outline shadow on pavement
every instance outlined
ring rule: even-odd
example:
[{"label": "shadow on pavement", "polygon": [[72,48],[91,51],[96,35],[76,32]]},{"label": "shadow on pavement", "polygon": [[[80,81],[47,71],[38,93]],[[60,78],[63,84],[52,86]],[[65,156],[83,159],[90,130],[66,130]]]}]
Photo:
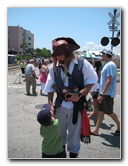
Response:
[{"label": "shadow on pavement", "polygon": [[112,130],[110,129],[115,125],[113,124],[109,124],[109,126],[104,123],[102,123],[100,127],[100,128],[108,130]]},{"label": "shadow on pavement", "polygon": [[[112,147],[116,147],[120,149],[120,136],[117,136],[105,134],[101,134],[100,137],[101,137],[106,141],[101,143],[103,144],[103,145]],[[107,140],[108,144],[106,142]]]},{"label": "shadow on pavement", "polygon": [[41,109],[42,108],[44,104],[39,104],[34,106],[36,107],[34,108]]},{"label": "shadow on pavement", "polygon": [[27,96],[31,96],[35,97],[39,94],[24,94]]}]

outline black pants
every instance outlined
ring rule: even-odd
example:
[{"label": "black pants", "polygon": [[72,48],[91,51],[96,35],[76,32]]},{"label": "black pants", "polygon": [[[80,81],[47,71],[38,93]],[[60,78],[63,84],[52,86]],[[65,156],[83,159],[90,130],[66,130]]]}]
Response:
[{"label": "black pants", "polygon": [[21,68],[22,75],[23,74],[25,73],[25,68]]},{"label": "black pants", "polygon": [[46,155],[46,154],[42,152],[42,158],[65,158],[65,151],[62,152],[55,155]]}]

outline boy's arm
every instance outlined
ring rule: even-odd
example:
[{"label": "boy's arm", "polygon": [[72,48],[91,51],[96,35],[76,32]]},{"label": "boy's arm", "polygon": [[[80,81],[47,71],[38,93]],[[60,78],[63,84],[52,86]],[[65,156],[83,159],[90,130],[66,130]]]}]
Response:
[{"label": "boy's arm", "polygon": [[54,111],[53,102],[54,92],[48,92],[48,102],[51,106],[51,111],[55,112]]},{"label": "boy's arm", "polygon": [[43,138],[42,126],[40,126],[40,134]]}]

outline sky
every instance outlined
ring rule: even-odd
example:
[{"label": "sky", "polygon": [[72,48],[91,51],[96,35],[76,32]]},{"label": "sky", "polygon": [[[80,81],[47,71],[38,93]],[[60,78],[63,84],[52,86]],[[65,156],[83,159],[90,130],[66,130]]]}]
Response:
[{"label": "sky", "polygon": [[[111,38],[108,45],[104,47],[101,45],[101,41],[102,37],[112,37],[112,30],[111,32],[107,23],[112,19],[108,14],[110,11],[113,15],[113,11],[115,8],[109,7],[110,8],[102,7],[97,8],[91,7],[89,8],[85,7],[81,8],[71,7],[64,7],[66,8],[58,7],[50,7],[36,8],[28,7],[30,8],[24,7],[10,7],[9,6],[7,15],[8,19],[8,26],[19,26],[27,30],[30,30],[34,35],[34,49],[37,48],[44,48],[44,47],[51,50],[51,44],[52,40],[58,37],[70,37],[74,39],[80,46],[79,52],[84,50],[89,51],[96,51],[100,52],[105,48],[111,49]],[[113,47],[113,53],[116,54],[120,54],[120,43],[117,47]],[[117,9],[117,15],[120,11],[120,16],[121,14],[121,8],[116,8]],[[121,24],[121,17],[117,17],[117,21]],[[114,35],[116,38],[117,32],[115,30]],[[120,24],[117,29],[120,30]]]}]

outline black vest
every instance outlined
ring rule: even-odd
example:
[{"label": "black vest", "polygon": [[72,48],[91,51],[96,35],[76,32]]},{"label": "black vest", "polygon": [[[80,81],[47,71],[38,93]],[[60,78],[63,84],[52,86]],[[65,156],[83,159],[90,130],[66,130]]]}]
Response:
[{"label": "black vest", "polygon": [[[74,68],[72,73],[73,81],[74,79],[76,84],[74,84],[74,83],[69,77],[68,80],[68,87],[71,89],[73,89],[77,86],[79,89],[80,91],[83,87],[84,89],[84,80],[82,71],[83,65],[83,63],[84,59],[82,58],[78,58],[78,64],[76,64],[75,63]],[[57,73],[54,72],[55,79],[55,83],[61,90],[64,86],[64,85],[63,81],[61,77],[61,69],[62,71],[61,67],[57,66],[56,69]],[[57,97],[55,103],[55,109],[57,109],[61,104],[63,100],[59,97],[59,94],[57,94]]]}]

